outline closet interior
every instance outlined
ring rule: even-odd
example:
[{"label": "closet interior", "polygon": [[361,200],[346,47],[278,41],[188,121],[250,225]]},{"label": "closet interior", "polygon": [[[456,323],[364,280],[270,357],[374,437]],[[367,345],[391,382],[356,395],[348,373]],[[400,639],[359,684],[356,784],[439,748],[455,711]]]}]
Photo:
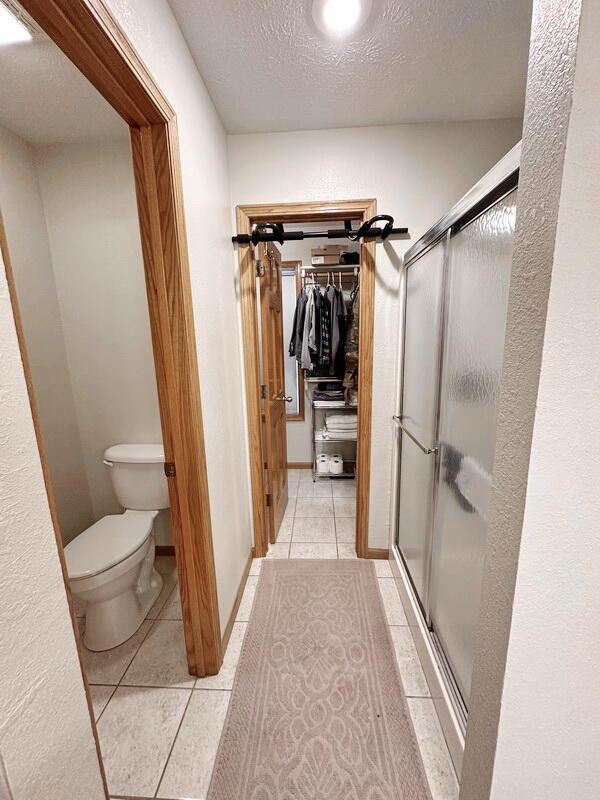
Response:
[{"label": "closet interior", "polygon": [[[288,435],[288,464],[310,465],[314,481],[336,479],[354,479],[356,474],[358,387],[360,274],[360,247],[358,241],[332,245],[331,240],[315,238],[304,241],[286,243],[283,277],[286,395],[296,398],[303,394],[304,420],[298,417],[299,404],[289,408]],[[294,428],[302,424],[300,438]],[[319,223],[320,230],[328,224]],[[294,255],[295,261],[286,260]]]}]

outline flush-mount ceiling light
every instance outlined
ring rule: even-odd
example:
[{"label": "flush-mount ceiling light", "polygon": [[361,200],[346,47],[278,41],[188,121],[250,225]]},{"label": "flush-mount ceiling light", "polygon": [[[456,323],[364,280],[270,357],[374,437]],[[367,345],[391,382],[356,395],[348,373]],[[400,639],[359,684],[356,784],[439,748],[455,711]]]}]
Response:
[{"label": "flush-mount ceiling light", "polygon": [[318,28],[329,37],[336,38],[345,38],[357,32],[366,22],[372,7],[372,0],[313,0],[312,13],[314,21]]},{"label": "flush-mount ceiling light", "polygon": [[25,24],[2,3],[0,3],[0,46],[31,41],[33,37]]}]

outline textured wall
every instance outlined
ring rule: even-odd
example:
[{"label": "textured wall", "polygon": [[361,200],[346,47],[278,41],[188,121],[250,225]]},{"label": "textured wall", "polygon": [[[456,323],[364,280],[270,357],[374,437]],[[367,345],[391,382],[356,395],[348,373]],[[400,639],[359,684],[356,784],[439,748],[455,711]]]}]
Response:
[{"label": "textured wall", "polygon": [[[123,122],[123,136],[117,141],[88,144],[55,145],[37,150],[39,175],[79,432],[95,521],[108,513],[120,513],[108,470],[102,462],[103,451],[112,444],[124,442],[153,442],[162,441],[130,146],[126,126]],[[169,543],[167,517],[167,511],[157,525],[159,543]]]},{"label": "textured wall", "polygon": [[191,277],[204,421],[219,606],[222,625],[227,621],[252,544],[252,529],[239,336],[239,318],[232,255],[226,137],[221,123],[166,0],[107,0],[109,5],[177,113],[182,169],[183,191],[189,249]]},{"label": "textured wall", "polygon": [[[459,199],[484,173],[519,140],[521,125],[516,119],[480,122],[412,125],[234,136],[229,137],[230,173],[232,204],[348,199],[373,197],[377,199],[379,212],[393,214],[397,225],[409,227],[413,242]],[[377,246],[377,274],[376,278],[371,496],[369,527],[369,546],[387,548],[389,536],[390,482],[393,433],[391,419],[394,409],[399,310],[398,295],[401,257],[411,242],[398,241]],[[289,257],[285,245],[282,250],[284,260]]]},{"label": "textured wall", "polygon": [[[597,755],[600,738],[600,487],[600,420],[598,415],[600,392],[600,275],[597,266],[600,261],[600,48],[600,6],[596,0],[583,0],[559,211],[526,500],[491,797],[495,800],[511,797],[526,797],[530,800],[596,800],[600,795],[600,762]],[[579,2],[568,7],[571,32],[575,34]],[[554,20],[540,2],[539,14],[545,10],[546,31]]]},{"label": "textured wall", "polygon": [[93,514],[80,439],[63,335],[63,329],[36,166],[36,153],[30,146],[13,134],[0,127],[0,210],[3,216],[17,289],[36,395],[59,514],[62,535],[67,542],[93,521]]},{"label": "textured wall", "polygon": [[15,800],[84,800],[101,800],[104,796],[71,620],[48,507],[6,282],[3,262],[0,258],[0,423],[0,628],[2,645],[0,649],[0,747]]},{"label": "textured wall", "polygon": [[[571,465],[588,458],[590,434],[580,379],[584,363],[581,337],[572,335],[589,313],[586,302],[578,309],[582,296],[572,294],[572,280],[582,280],[594,293],[585,261],[578,252],[578,263],[557,290],[565,295],[556,299],[567,313],[553,331],[546,317],[551,275],[564,265],[555,262],[555,245],[563,180],[563,167],[575,72],[580,0],[535,0],[514,251],[494,465],[494,481],[489,518],[488,544],[462,780],[461,800],[525,797],[531,800],[583,796],[569,783],[572,766],[564,774],[565,783],[555,780],[565,764],[561,756],[550,765],[553,735],[564,741],[569,729],[554,724],[562,702],[569,704],[569,694],[576,686],[587,695],[593,687],[572,677],[561,688],[566,694],[558,697],[544,679],[552,662],[567,681],[567,666],[576,662],[576,648],[569,654],[567,631],[586,624],[577,614],[562,615],[568,607],[570,592],[578,592],[578,578],[570,570],[584,539],[572,548],[567,544],[572,533],[564,515],[575,513],[571,525],[577,525],[577,488],[566,479]],[[520,630],[520,658],[514,661],[516,669],[504,675],[528,476],[536,479],[534,508],[537,518],[529,517],[531,544],[529,563],[523,562],[528,578],[515,596],[514,614],[529,617],[529,628]],[[509,687],[520,711],[508,715],[504,736],[513,743],[494,777],[494,790],[490,796],[501,705],[507,704]],[[547,355],[554,358],[555,384],[550,377],[537,395],[544,337],[548,339]],[[529,463],[536,403],[545,416]],[[556,337],[564,344],[571,338],[577,356],[575,374],[568,373],[570,350],[563,350]],[[598,184],[589,152],[583,167]],[[584,404],[562,393],[569,382]],[[587,734],[582,730],[572,746],[583,746]],[[588,519],[590,534],[598,519]],[[563,706],[565,725],[571,710]],[[578,448],[577,435],[585,440]],[[559,662],[567,654],[568,662]]]}]

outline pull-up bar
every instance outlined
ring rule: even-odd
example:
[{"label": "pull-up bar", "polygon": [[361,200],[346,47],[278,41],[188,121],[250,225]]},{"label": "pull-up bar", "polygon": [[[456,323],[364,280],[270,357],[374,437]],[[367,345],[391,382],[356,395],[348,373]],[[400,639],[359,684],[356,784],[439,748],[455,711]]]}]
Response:
[{"label": "pull-up bar", "polygon": [[[323,231],[285,231],[283,224],[279,223],[260,223],[255,226],[251,234],[238,234],[232,237],[232,243],[237,244],[257,244],[261,242],[276,242],[283,244],[287,241],[294,241],[317,238],[338,239],[347,239],[353,241],[359,241],[364,238],[374,238],[383,241],[388,238],[409,239],[408,228],[393,228],[394,219],[388,215],[378,215],[362,224],[358,229],[352,230],[352,221],[345,221],[345,227],[341,229],[331,229]],[[382,228],[374,225],[381,220],[387,222]]]}]

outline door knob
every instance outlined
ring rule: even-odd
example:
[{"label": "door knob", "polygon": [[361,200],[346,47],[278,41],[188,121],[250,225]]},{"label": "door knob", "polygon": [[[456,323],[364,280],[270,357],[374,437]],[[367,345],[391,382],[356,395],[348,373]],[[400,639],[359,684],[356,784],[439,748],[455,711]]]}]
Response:
[{"label": "door knob", "polygon": [[293,397],[291,396],[287,396],[283,394],[276,397],[275,400],[280,401],[284,401],[288,403],[292,402],[293,401]]}]

